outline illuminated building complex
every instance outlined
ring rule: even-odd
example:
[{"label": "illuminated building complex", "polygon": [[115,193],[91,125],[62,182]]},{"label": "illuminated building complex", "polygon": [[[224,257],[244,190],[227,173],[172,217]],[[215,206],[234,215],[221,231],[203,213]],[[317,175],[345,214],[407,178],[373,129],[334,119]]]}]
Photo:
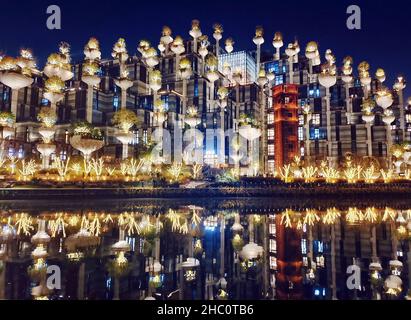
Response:
[{"label": "illuminated building complex", "polygon": [[[146,41],[140,41],[137,55],[128,51],[124,39],[120,39],[113,47],[112,59],[103,59],[96,39],[90,39],[84,50],[84,61],[71,62],[69,47],[65,44],[60,46],[59,53],[50,55],[43,72],[36,70],[31,54],[23,50],[19,58],[1,57],[0,109],[4,111],[12,111],[17,121],[4,137],[8,138],[3,147],[7,154],[22,158],[26,155],[42,155],[44,167],[56,156],[63,158],[74,152],[70,141],[70,125],[75,122],[87,120],[102,131],[104,144],[98,153],[112,159],[124,158],[136,154],[137,146],[155,140],[151,133],[158,128],[162,137],[166,128],[175,146],[175,129],[185,130],[192,125],[201,131],[211,130],[211,137],[205,135],[199,145],[204,163],[213,167],[235,167],[230,155],[230,149],[233,142],[224,132],[231,129],[248,140],[242,157],[250,156],[251,144],[260,146],[258,162],[240,162],[241,175],[272,174],[280,167],[290,162],[294,155],[298,155],[308,163],[316,164],[324,160],[334,167],[339,165],[347,153],[360,157],[369,156],[379,161],[384,166],[392,165],[388,152],[393,145],[409,140],[411,128],[411,113],[403,97],[404,79],[399,76],[391,90],[384,86],[385,72],[379,68],[373,77],[368,63],[362,61],[358,66],[358,76],[354,75],[354,66],[351,57],[344,58],[342,67],[337,68],[335,58],[331,50],[327,50],[323,62],[316,42],[308,43],[305,52],[301,52],[298,42],[290,43],[282,53],[283,42],[281,34],[276,33],[273,42],[276,52],[272,60],[266,61],[260,57],[264,41],[262,28],[257,28],[253,41],[257,48],[256,52],[233,51],[233,41],[229,38],[222,44],[222,27],[216,24],[213,35],[214,43],[201,31],[198,21],[193,21],[189,41],[178,36],[174,37],[168,27],[164,27],[159,46],[152,46]],[[53,128],[54,147],[35,147],[43,137],[38,118],[41,107],[50,107],[57,115]],[[132,110],[139,120],[123,133],[113,126],[112,119],[116,112],[124,109]],[[181,152],[170,154],[171,161],[181,161]],[[244,114],[253,124],[244,123]],[[249,126],[242,131],[241,126]]]}]

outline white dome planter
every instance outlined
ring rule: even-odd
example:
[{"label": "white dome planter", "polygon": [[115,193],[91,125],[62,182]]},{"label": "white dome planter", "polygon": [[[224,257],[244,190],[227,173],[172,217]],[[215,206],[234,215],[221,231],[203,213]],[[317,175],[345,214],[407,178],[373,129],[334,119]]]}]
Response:
[{"label": "white dome planter", "polygon": [[42,259],[46,258],[48,254],[45,248],[41,246],[38,246],[33,250],[31,254],[33,259]]},{"label": "white dome planter", "polygon": [[98,86],[100,84],[101,80],[97,75],[83,75],[82,77],[82,81],[86,83],[89,87],[92,86],[90,87]]},{"label": "white dome planter", "polygon": [[55,104],[60,101],[64,98],[64,95],[61,93],[46,92],[45,91],[44,96],[51,104],[53,108],[55,108]]},{"label": "white dome planter", "polygon": [[121,88],[121,90],[126,90],[132,86],[133,84],[134,83],[130,80],[128,79],[115,79],[114,81],[116,85],[117,86]]},{"label": "white dome planter", "polygon": [[386,95],[378,96],[377,95],[376,102],[380,107],[381,107],[385,109],[391,106],[393,102],[393,99],[391,94]]},{"label": "white dome planter", "polygon": [[18,90],[22,88],[26,87],[32,84],[34,80],[31,78],[21,74],[17,73],[18,72],[6,71],[8,72],[3,72],[1,75],[1,82],[12,89],[13,90]]},{"label": "white dome planter", "polygon": [[382,119],[385,124],[389,126],[395,119],[395,116],[391,115],[387,116],[384,116],[383,119]]},{"label": "white dome planter", "polygon": [[370,85],[371,81],[371,77],[361,77],[360,79],[361,83],[363,86],[367,86]]},{"label": "white dome planter", "polygon": [[318,77],[319,83],[323,86],[327,88],[331,88],[330,87],[335,85],[336,83],[336,77],[337,76],[326,73],[320,73]]},{"label": "white dome planter", "polygon": [[364,114],[363,116],[362,114],[362,120],[366,122],[366,123],[370,123],[374,121],[375,117],[375,115],[374,114],[370,114],[368,115]]},{"label": "white dome planter", "polygon": [[218,80],[219,77],[217,72],[215,71],[208,71],[206,74],[207,77],[209,81],[213,83],[217,80]]},{"label": "white dome planter", "polygon": [[44,72],[48,78],[55,76],[59,77],[61,80],[66,81],[71,80],[74,74],[70,71],[54,65],[49,64],[44,67]]},{"label": "white dome planter", "polygon": [[96,151],[103,147],[105,141],[93,139],[83,138],[79,135],[75,135],[70,139],[70,143],[73,147],[81,152],[86,160],[90,159],[91,154]]}]

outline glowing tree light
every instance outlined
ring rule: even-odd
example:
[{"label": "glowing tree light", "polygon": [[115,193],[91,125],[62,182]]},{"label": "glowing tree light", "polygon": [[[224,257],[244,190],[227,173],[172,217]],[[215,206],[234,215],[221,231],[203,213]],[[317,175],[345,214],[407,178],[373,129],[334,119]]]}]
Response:
[{"label": "glowing tree light", "polygon": [[129,72],[127,69],[126,63],[129,57],[126,46],[126,42],[123,38],[119,38],[117,42],[114,44],[112,52],[112,57],[119,61],[118,62],[120,67],[119,78],[115,79],[114,81],[117,86],[121,88],[121,108],[125,110],[127,103],[127,89],[133,85],[133,82],[128,78]]},{"label": "glowing tree light", "polygon": [[313,80],[313,66],[316,66],[321,64],[321,60],[320,55],[318,50],[318,46],[317,42],[313,41],[311,41],[307,43],[305,53],[306,58],[309,60],[309,78],[310,84]]},{"label": "glowing tree light", "polygon": [[350,83],[351,83],[353,79],[352,72],[353,70],[352,65],[353,61],[352,57],[348,56],[346,56],[343,61],[342,73],[341,78],[345,84],[345,98],[346,102],[347,118],[347,124],[351,124],[352,122],[351,115],[352,117],[352,100],[350,96],[349,89]]},{"label": "glowing tree light", "polygon": [[261,46],[264,42],[264,38],[263,37],[264,31],[262,27],[261,26],[257,26],[255,30],[255,35],[253,39],[254,44],[257,46],[256,67],[257,65],[256,75],[258,78],[258,74],[260,70],[260,62],[261,50]]},{"label": "glowing tree light", "polygon": [[279,60],[281,55],[280,52],[280,48],[283,47],[284,43],[283,42],[283,37],[281,33],[282,32],[276,32],[273,39],[272,44],[273,46],[276,50],[276,52],[274,56],[274,60]]},{"label": "glowing tree light", "polygon": [[330,49],[327,49],[325,55],[327,62],[322,65],[322,70],[318,77],[319,83],[325,87],[326,92],[325,96],[326,104],[327,130],[327,153],[329,166],[333,166],[334,158],[332,154],[331,126],[331,116],[330,95],[329,88],[336,84],[336,75],[335,58],[333,54]]},{"label": "glowing tree light", "polygon": [[219,43],[222,38],[223,28],[221,24],[217,23],[216,22],[213,26],[214,32],[213,31],[213,36],[216,41],[216,55],[218,58],[220,49],[220,45]]},{"label": "glowing tree light", "polygon": [[163,53],[168,54],[169,46],[173,41],[172,34],[172,29],[167,26],[163,26],[162,33],[162,35],[160,39],[160,44],[158,45],[158,49]]},{"label": "glowing tree light", "polygon": [[[176,56],[176,70],[179,65],[180,55],[185,52],[184,42],[182,38],[180,36],[176,36],[176,37],[172,43],[171,46],[171,50]],[[178,72],[175,73],[176,79],[177,81],[178,79]]]},{"label": "glowing tree light", "polygon": [[187,81],[192,75],[192,71],[191,62],[188,58],[184,58],[180,60],[179,69],[180,76],[183,81],[183,95],[182,99],[183,105],[182,112],[183,116],[186,112],[187,106]]},{"label": "glowing tree light", "polygon": [[364,100],[362,104],[362,110],[363,114],[362,116],[362,120],[366,122],[367,138],[367,154],[368,156],[372,156],[373,152],[372,151],[372,138],[371,125],[375,118],[375,114],[373,112],[374,106],[375,108],[375,103],[372,99],[368,98]]},{"label": "glowing tree light", "polygon": [[5,56],[0,59],[0,81],[5,85],[12,89],[11,106],[11,113],[17,116],[18,94],[18,90],[31,85],[33,82],[32,75],[38,72],[34,60],[33,56],[31,51],[27,49],[21,49],[20,52],[20,57],[16,58]]},{"label": "glowing tree light", "polygon": [[56,146],[51,143],[55,132],[54,126],[57,121],[57,116],[56,112],[53,108],[47,107],[43,107],[38,114],[37,119],[43,124],[39,129],[39,133],[42,137],[43,142],[37,145],[37,150],[41,153],[42,157],[42,169],[48,169],[49,167],[50,158],[51,154],[55,152]]},{"label": "glowing tree light", "polygon": [[190,35],[193,39],[193,52],[196,53],[197,51],[197,40],[202,34],[200,27],[200,23],[199,20],[192,20],[191,27],[190,31],[189,32]]},{"label": "glowing tree light", "polygon": [[86,120],[91,123],[93,119],[93,94],[94,88],[98,86],[101,80],[98,75],[99,67],[99,62],[101,58],[101,53],[99,43],[96,38],[90,38],[84,48],[84,52],[85,58],[82,68],[82,76],[81,80],[88,85],[87,93],[86,114]]},{"label": "glowing tree light", "polygon": [[80,151],[83,155],[86,163],[89,160],[92,153],[102,148],[104,144],[103,137],[101,131],[93,126],[87,122],[76,123],[73,127],[73,135],[70,139],[70,144],[76,149]]},{"label": "glowing tree light", "polygon": [[358,71],[360,80],[363,87],[364,95],[364,99],[366,99],[368,98],[368,94],[372,78],[371,80],[371,78],[369,72],[370,65],[369,64],[367,61],[362,61],[358,66]]},{"label": "glowing tree light", "polygon": [[122,158],[125,159],[128,157],[128,144],[132,142],[134,138],[134,134],[129,131],[134,125],[138,123],[138,119],[136,114],[132,111],[127,109],[121,109],[114,114],[112,119],[112,123],[117,126],[120,131],[116,133],[116,137],[122,144],[123,151],[122,152]]}]

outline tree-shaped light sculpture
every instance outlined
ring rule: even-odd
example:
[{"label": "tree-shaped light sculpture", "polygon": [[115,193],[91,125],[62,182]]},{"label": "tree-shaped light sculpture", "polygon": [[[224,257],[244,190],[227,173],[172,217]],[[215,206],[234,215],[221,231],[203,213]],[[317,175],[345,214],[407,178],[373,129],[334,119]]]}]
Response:
[{"label": "tree-shaped light sculpture", "polygon": [[225,50],[227,53],[231,53],[233,51],[234,47],[233,48],[234,44],[234,40],[231,38],[227,38],[225,41]]},{"label": "tree-shaped light sculpture", "polygon": [[127,69],[126,62],[129,57],[126,46],[126,42],[123,38],[119,38],[117,42],[114,44],[112,52],[112,57],[119,61],[119,78],[115,79],[114,81],[117,86],[121,88],[121,109],[126,108],[127,102],[127,89],[133,85],[133,82],[128,78],[129,72]]},{"label": "tree-shaped light sculpture", "polygon": [[74,148],[78,150],[82,153],[86,162],[90,159],[92,153],[102,148],[104,144],[102,132],[97,128],[93,127],[90,123],[86,122],[80,122],[73,125],[73,135],[70,139],[70,143]]},{"label": "tree-shaped light sculpture", "polygon": [[286,55],[288,56],[289,66],[289,83],[293,84],[294,82],[293,80],[294,76],[294,72],[293,68],[295,56],[298,55],[299,49],[300,48],[296,46],[295,43],[289,43],[286,49],[285,50]]},{"label": "tree-shaped light sculpture", "polygon": [[184,115],[186,111],[187,107],[187,80],[191,77],[192,73],[191,61],[187,58],[184,58],[180,60],[179,69],[179,71],[181,79],[183,79],[183,92],[182,114]]},{"label": "tree-shaped light sculpture", "polygon": [[197,40],[202,34],[200,27],[200,23],[199,20],[192,20],[191,27],[190,31],[189,32],[190,35],[193,39],[193,52],[196,53],[197,53]]},{"label": "tree-shaped light sculpture", "polygon": [[216,22],[213,26],[214,32],[213,31],[213,36],[216,41],[216,55],[218,59],[220,49],[220,45],[219,43],[222,38],[223,28],[221,24],[217,23]]},{"label": "tree-shaped light sculpture", "polygon": [[210,102],[211,110],[214,110],[215,105],[214,104],[215,99],[214,98],[215,93],[214,91],[214,87],[215,81],[217,81],[219,77],[218,70],[218,61],[216,57],[211,53],[209,53],[206,58],[205,62],[206,66],[206,76],[210,83],[210,97],[211,95]]},{"label": "tree-shaped light sculpture", "polygon": [[248,141],[248,156],[249,170],[248,175],[255,175],[255,167],[258,166],[258,162],[254,158],[254,140],[258,139],[261,135],[261,131],[258,127],[257,123],[251,115],[243,114],[240,120],[239,130],[239,134]]},{"label": "tree-shaped light sculpture", "polygon": [[254,44],[257,46],[256,67],[257,65],[256,76],[257,78],[258,76],[258,75],[260,68],[260,61],[261,51],[261,47],[264,42],[264,37],[263,39],[264,31],[262,26],[257,26],[255,30],[255,35],[253,39]]},{"label": "tree-shaped light sculpture", "polygon": [[366,122],[367,138],[367,154],[368,156],[372,156],[372,138],[371,125],[375,118],[375,113],[374,115],[373,110],[375,106],[375,101],[370,98],[368,98],[363,100],[362,107],[362,120]]},{"label": "tree-shaped light sculpture", "polygon": [[336,75],[335,58],[330,49],[328,49],[325,56],[327,61],[326,63],[322,65],[322,70],[318,77],[319,83],[325,87],[326,112],[327,122],[327,152],[329,165],[332,166],[333,159],[332,154],[331,126],[331,114],[330,97],[329,88],[335,85],[336,81]]},{"label": "tree-shaped light sculpture", "polygon": [[393,112],[390,108],[394,101],[392,94],[388,88],[382,87],[376,92],[376,102],[379,106],[383,108],[383,115],[382,119],[386,126],[387,155],[388,159],[389,165],[391,165],[391,156],[389,153],[392,143],[391,130],[391,125],[395,118]]},{"label": "tree-shaped light sculpture", "polygon": [[284,45],[283,41],[283,37],[281,33],[282,32],[276,32],[273,39],[272,44],[273,46],[276,50],[276,52],[274,56],[274,60],[279,60],[281,56],[280,50],[283,45]]},{"label": "tree-shaped light sculpture", "polygon": [[163,53],[166,55],[167,55],[169,50],[169,46],[173,41],[171,28],[167,26],[163,26],[162,33],[162,35],[160,39],[160,44],[158,45],[158,49]]},{"label": "tree-shaped light sculpture", "polygon": [[307,43],[305,53],[306,58],[309,60],[309,80],[310,84],[313,80],[312,78],[313,76],[313,67],[321,64],[321,58],[319,53],[318,46],[317,42],[313,41],[311,41]]},{"label": "tree-shaped light sculpture", "polygon": [[90,38],[84,48],[85,60],[82,69],[82,81],[88,85],[87,93],[86,114],[86,120],[92,124],[93,110],[93,95],[94,87],[98,86],[101,80],[97,73],[98,73],[99,69],[99,62],[101,58],[101,53],[99,43],[96,38]]},{"label": "tree-shaped light sculpture", "polygon": [[352,102],[349,91],[349,86],[353,79],[352,72],[353,71],[352,66],[353,60],[350,56],[346,56],[343,61],[342,73],[341,78],[345,84],[345,92],[346,108],[347,124],[351,124],[352,120],[351,121],[352,111]]},{"label": "tree-shaped light sculpture", "polygon": [[171,48],[172,52],[176,55],[176,63],[175,61],[176,69],[175,67],[176,71],[175,73],[176,75],[176,80],[178,80],[178,69],[180,57],[181,54],[185,52],[184,42],[182,38],[180,36],[176,36],[176,37],[173,42],[172,41]]},{"label": "tree-shaped light sculpture", "polygon": [[11,112],[17,117],[18,95],[18,90],[19,90],[32,84],[34,79],[32,77],[34,73],[37,73],[33,56],[30,50],[26,49],[22,49],[20,52],[20,58],[13,58],[9,56],[5,56],[0,58],[0,81],[5,85],[11,88]]},{"label": "tree-shaped light sculpture", "polygon": [[371,81],[371,76],[370,78],[369,70],[370,66],[369,66],[368,62],[364,61],[358,65],[358,71],[360,80],[363,87],[364,94],[364,98],[367,99]]},{"label": "tree-shaped light sculpture", "polygon": [[38,119],[42,124],[39,130],[39,134],[41,135],[43,142],[37,145],[37,150],[41,153],[42,157],[42,169],[49,169],[50,155],[55,151],[56,147],[52,142],[55,130],[54,126],[57,121],[57,116],[56,111],[49,107],[43,107],[38,114]]},{"label": "tree-shaped light sculpture", "polygon": [[114,114],[112,120],[113,124],[117,126],[120,131],[116,133],[116,137],[122,144],[122,158],[127,160],[128,156],[128,144],[132,142],[134,138],[134,134],[129,131],[138,121],[137,115],[131,110],[125,109],[121,109]]},{"label": "tree-shaped light sculpture", "polygon": [[198,52],[202,58],[202,63],[201,74],[204,75],[205,71],[205,58],[209,52],[208,49],[209,44],[208,37],[207,35],[203,35],[199,38],[200,40],[200,47],[198,51]]},{"label": "tree-shaped light sculpture", "polygon": [[70,47],[66,42],[61,42],[59,48],[59,53],[53,53],[48,57],[46,66],[44,68],[43,72],[48,78],[45,83],[44,97],[51,102],[51,108],[55,110],[56,108],[56,104],[64,98],[63,91],[65,87],[65,82],[71,79],[74,75],[71,69]]}]

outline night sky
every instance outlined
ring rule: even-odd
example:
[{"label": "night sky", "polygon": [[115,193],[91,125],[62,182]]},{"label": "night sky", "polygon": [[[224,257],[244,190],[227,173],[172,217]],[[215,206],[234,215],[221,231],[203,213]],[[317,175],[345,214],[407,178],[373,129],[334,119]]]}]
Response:
[{"label": "night sky", "polygon": [[[103,50],[103,57],[108,57],[115,41],[120,37],[124,37],[127,42],[129,53],[135,53],[139,39],[147,39],[157,46],[164,23],[172,28],[174,37],[177,33],[187,38],[192,19],[200,19],[202,31],[212,37],[212,23],[219,22],[224,26],[223,38],[233,37],[236,49],[255,49],[252,39],[256,25],[262,25],[265,30],[265,43],[262,50],[274,51],[271,42],[275,31],[282,31],[285,45],[297,38],[300,43],[301,49],[305,51],[305,44],[311,40],[318,41],[322,58],[326,49],[332,49],[340,66],[343,56],[350,55],[354,58],[355,68],[360,61],[366,60],[370,63],[373,75],[377,67],[383,67],[388,75],[386,84],[391,86],[396,75],[401,74],[409,81],[406,94],[411,94],[411,21],[410,17],[411,5],[408,1],[358,1],[332,0],[328,1],[274,0],[245,1],[241,0],[218,0],[188,1],[184,0],[164,1],[105,1],[101,0],[83,1],[73,0],[69,1],[41,0],[9,1],[3,0],[0,9],[0,24],[2,32],[0,39],[0,52],[16,56],[21,47],[32,48],[41,67],[49,53],[56,52],[59,41],[65,41],[71,43],[73,60],[78,61],[83,59],[82,49],[89,37],[94,36],[99,39]],[[46,25],[46,7],[52,4],[58,4],[62,11],[62,30],[47,30]],[[347,30],[346,25],[346,7],[351,4],[359,5],[362,11],[362,30]]]}]

